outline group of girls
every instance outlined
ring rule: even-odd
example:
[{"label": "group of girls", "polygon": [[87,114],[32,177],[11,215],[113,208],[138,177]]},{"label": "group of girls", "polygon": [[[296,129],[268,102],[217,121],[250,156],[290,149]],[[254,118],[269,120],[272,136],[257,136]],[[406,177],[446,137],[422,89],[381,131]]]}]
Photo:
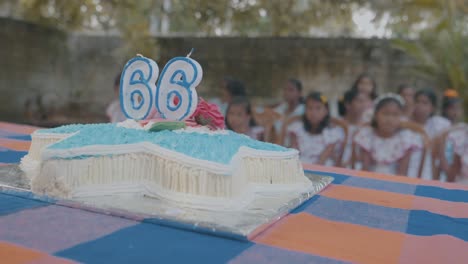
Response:
[{"label": "group of girls", "polygon": [[[446,91],[443,98],[441,116],[437,115],[437,97],[434,91],[429,89],[415,91],[413,87],[408,85],[401,85],[396,92],[377,96],[376,82],[368,75],[362,74],[338,102],[340,117],[332,117],[330,111],[330,103],[327,97],[319,92],[312,92],[302,99],[302,85],[295,79],[289,80],[285,88],[285,103],[277,107],[287,119],[278,120],[284,128],[283,138],[277,142],[299,150],[301,161],[306,163],[346,167],[388,174],[402,175],[430,179],[437,179],[441,176],[447,181],[468,182],[468,127],[459,121],[462,111],[461,99],[453,89]],[[236,96],[231,98],[226,111],[226,124],[228,128],[258,140],[265,140],[265,128],[256,125],[251,105],[245,96]]]}]

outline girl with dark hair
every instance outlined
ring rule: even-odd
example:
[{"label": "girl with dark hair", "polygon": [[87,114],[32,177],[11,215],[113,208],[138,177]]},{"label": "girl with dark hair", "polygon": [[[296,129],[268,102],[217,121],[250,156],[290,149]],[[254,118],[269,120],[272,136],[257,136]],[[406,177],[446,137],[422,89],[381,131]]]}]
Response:
[{"label": "girl with dark hair", "polygon": [[339,110],[341,116],[349,123],[357,125],[361,123],[363,114],[366,109],[367,105],[369,101],[369,97],[364,93],[359,92],[355,90],[349,90],[345,92],[344,97],[340,101],[342,104]]},{"label": "girl with dark hair", "polygon": [[451,126],[450,121],[443,117],[436,115],[437,103],[437,97],[435,93],[432,89],[424,89],[416,91],[415,95],[415,106],[413,114],[413,121],[421,125],[424,129],[431,142],[431,146],[430,151],[427,151],[423,172],[423,179],[435,179],[439,178],[438,172],[439,170],[439,158],[440,154],[437,146],[440,144],[441,137]]},{"label": "girl with dark hair", "polygon": [[432,89],[424,89],[416,92],[415,97],[415,107],[413,115],[413,121],[423,126],[427,134],[431,140],[439,136],[448,129],[449,129],[451,125],[449,120],[443,117],[436,115],[437,103],[437,97],[435,93]]},{"label": "girl with dark hair", "polygon": [[252,116],[251,106],[249,102],[246,97],[234,97],[228,107],[225,120],[226,128],[233,131],[237,133],[244,134],[254,139],[259,140],[264,140],[264,127],[256,126]]},{"label": "girl with dark hair", "polygon": [[377,85],[375,79],[371,78],[373,77],[367,73],[363,73],[358,76],[358,77],[353,84],[351,88],[351,90],[353,90],[367,94],[371,97],[372,101],[373,100],[377,98]]},{"label": "girl with dark hair", "polygon": [[305,98],[306,110],[302,117],[302,120],[294,123],[289,126],[287,131],[291,142],[290,146],[299,150],[301,161],[306,163],[323,165],[331,161],[335,144],[340,141],[340,136],[336,131],[330,127],[330,117],[328,99],[319,92],[313,92]]},{"label": "girl with dark hair", "polygon": [[404,119],[411,119],[413,114],[414,108],[414,99],[415,91],[413,87],[407,84],[402,84],[398,86],[397,93],[403,98],[405,102],[404,111]]},{"label": "girl with dark hair", "polygon": [[449,89],[444,92],[444,94],[442,102],[442,116],[447,119],[453,124],[454,124],[458,123],[461,118],[463,110],[463,108],[461,102],[462,102],[457,91],[452,89]]},{"label": "girl with dark hair", "polygon": [[[340,102],[340,113],[347,125],[347,133],[348,137],[346,140],[346,144],[344,148],[341,165],[344,167],[351,167],[352,141],[355,134],[361,125],[363,125],[362,121],[362,117],[366,109],[368,102],[370,99],[367,94],[362,93],[355,90],[347,90]],[[344,130],[342,133],[342,137],[344,137]]]},{"label": "girl with dark hair", "polygon": [[363,115],[362,121],[365,122],[369,122],[372,116],[373,108],[374,107],[373,100],[378,97],[377,96],[377,85],[375,79],[370,75],[366,73],[361,73],[358,77],[353,84],[351,88],[351,90],[359,92],[368,95],[371,100],[369,100],[367,104],[367,108]]},{"label": "girl with dark hair", "polygon": [[234,97],[242,97],[247,96],[246,90],[244,85],[241,81],[233,79],[227,76],[224,80],[224,88],[223,93],[224,91],[223,97],[226,102],[230,102],[230,100]]},{"label": "girl with dark hair", "polygon": [[304,105],[302,101],[302,93],[303,87],[301,81],[297,79],[291,78],[287,81],[283,91],[284,100],[281,104],[274,108],[274,111],[283,117],[275,123],[275,129],[277,132],[281,131],[284,122],[290,118],[294,116],[300,116],[304,114]]},{"label": "girl with dark hair", "polygon": [[219,108],[221,112],[225,117],[227,109],[227,108],[229,104],[234,97],[246,97],[247,95],[246,89],[244,83],[238,80],[234,79],[230,77],[224,77],[222,82],[221,85],[221,96],[220,100],[218,99],[213,100],[213,104],[214,102]]},{"label": "girl with dark hair", "polygon": [[375,103],[374,113],[372,119],[370,127],[364,127],[358,131],[354,139],[354,143],[358,146],[361,156],[363,170],[367,170],[389,174],[408,175],[408,171],[411,154],[414,150],[422,148],[422,141],[417,139],[417,134],[407,129],[401,128],[401,117],[403,113],[404,100],[399,95],[393,94],[387,94],[378,98]]}]

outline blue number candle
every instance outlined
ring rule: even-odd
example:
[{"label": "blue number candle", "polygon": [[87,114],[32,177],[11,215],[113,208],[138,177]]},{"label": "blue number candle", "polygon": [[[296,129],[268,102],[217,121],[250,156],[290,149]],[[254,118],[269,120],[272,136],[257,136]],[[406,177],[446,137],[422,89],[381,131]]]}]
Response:
[{"label": "blue number candle", "polygon": [[140,56],[138,56],[128,61],[122,73],[120,84],[120,101],[122,110],[127,117],[131,119],[140,120],[146,119],[154,107],[164,119],[178,121],[184,120],[188,118],[195,112],[198,102],[198,96],[195,89],[202,80],[203,71],[199,63],[188,57],[177,57],[170,60],[163,69],[157,85],[154,85],[158,79],[159,69],[157,63],[150,59]]},{"label": "blue number candle", "polygon": [[190,117],[194,112],[198,103],[198,96],[195,89],[201,81],[203,73],[201,66],[198,62],[188,57],[177,57],[170,60],[163,69],[157,85],[155,100],[156,106],[158,111],[162,117],[171,120],[184,120]]},{"label": "blue number candle", "polygon": [[153,106],[153,97],[156,91],[156,87],[155,84],[158,78],[159,70],[158,65],[153,60],[140,56],[138,56],[128,61],[122,73],[120,83],[120,102],[123,113],[130,119],[141,120],[145,119],[149,114]]}]

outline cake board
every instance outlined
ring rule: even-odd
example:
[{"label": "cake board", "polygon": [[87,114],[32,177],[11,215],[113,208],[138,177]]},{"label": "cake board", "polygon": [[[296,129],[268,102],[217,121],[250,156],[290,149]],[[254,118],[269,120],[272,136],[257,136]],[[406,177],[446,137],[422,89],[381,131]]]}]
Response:
[{"label": "cake board", "polygon": [[37,195],[30,192],[28,181],[16,164],[0,167],[0,192],[8,194],[73,208],[126,218],[147,223],[151,223],[233,239],[244,240],[250,240],[293,210],[317,194],[332,182],[333,178],[328,176],[322,176],[306,172],[306,176],[312,183],[312,187],[302,193],[289,193],[285,192],[271,193],[257,193],[253,202],[246,207],[236,211],[196,209],[167,200],[137,195],[124,194],[81,198],[68,200],[56,199],[45,196]]}]

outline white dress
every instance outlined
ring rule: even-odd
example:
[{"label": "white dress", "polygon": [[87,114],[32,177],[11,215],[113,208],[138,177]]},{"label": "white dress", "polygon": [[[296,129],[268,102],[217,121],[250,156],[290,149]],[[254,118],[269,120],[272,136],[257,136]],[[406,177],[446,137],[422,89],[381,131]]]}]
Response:
[{"label": "white dress", "polygon": [[111,123],[116,123],[121,122],[126,120],[126,117],[121,108],[119,100],[115,100],[107,107],[106,112],[106,113]]},{"label": "white dress", "polygon": [[[305,163],[314,164],[318,163],[320,156],[323,152],[329,145],[334,144],[340,141],[340,135],[336,129],[330,128],[325,128],[321,134],[312,134],[305,130],[302,122],[295,122],[288,127],[288,134],[296,137],[297,142],[300,153],[300,157],[301,161]],[[327,161],[326,164],[329,165],[333,165],[331,161]]]},{"label": "white dress", "polygon": [[[424,129],[426,133],[431,140],[435,138],[440,135],[451,127],[451,124],[449,120],[443,117],[439,116],[433,116],[428,119],[424,125]],[[432,158],[431,151],[429,148],[426,152],[426,157],[424,166],[422,174],[422,179],[432,179]]]},{"label": "white dress", "polygon": [[276,131],[281,131],[282,126],[284,121],[285,120],[290,117],[297,116],[301,116],[305,113],[305,108],[304,104],[301,104],[297,105],[293,112],[286,116],[286,112],[288,108],[288,104],[284,102],[283,102],[275,108],[274,109],[275,112],[281,115],[282,115],[282,119],[279,120],[275,122],[275,127]]},{"label": "white dress", "polygon": [[463,127],[455,130],[449,133],[448,138],[453,144],[454,153],[458,155],[461,159],[462,166],[460,175],[456,179],[456,183],[468,184],[468,125]]},{"label": "white dress", "polygon": [[433,116],[428,119],[424,125],[424,128],[426,132],[430,139],[433,139],[438,136],[451,127],[451,124],[449,120],[443,117],[439,116]]},{"label": "white dress", "polygon": [[362,127],[357,133],[353,141],[362,149],[370,154],[373,161],[373,163],[370,169],[372,171],[388,174],[397,174],[398,162],[410,151],[422,148],[421,142],[416,139],[418,135],[410,130],[404,129],[399,130],[395,135],[389,138],[382,138],[376,135],[373,128],[369,127]]},{"label": "white dress", "polygon": [[255,127],[251,127],[246,135],[253,139],[258,140],[263,140],[264,132],[264,128],[260,126],[253,126]]}]

